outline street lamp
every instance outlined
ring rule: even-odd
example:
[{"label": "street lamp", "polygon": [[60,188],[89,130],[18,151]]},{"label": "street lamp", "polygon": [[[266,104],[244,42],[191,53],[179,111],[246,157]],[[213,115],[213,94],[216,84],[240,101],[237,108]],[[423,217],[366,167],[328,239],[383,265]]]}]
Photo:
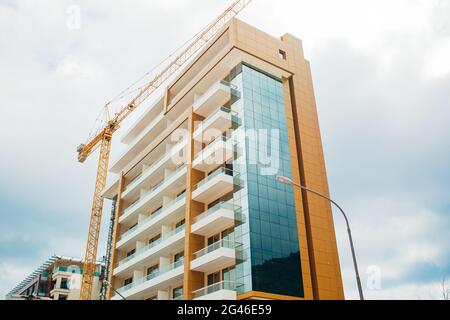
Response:
[{"label": "street lamp", "polygon": [[105,280],[103,282],[105,286],[105,287],[109,287],[110,288],[124,300],[127,300],[122,294],[115,289],[113,287],[109,281]]},{"label": "street lamp", "polygon": [[328,197],[318,192],[296,183],[295,183],[290,179],[286,177],[282,176],[277,176],[277,180],[283,184],[295,186],[306,191],[316,195],[329,201],[337,207],[343,215],[346,222],[347,228],[351,249],[354,267],[356,275],[357,284],[360,298],[360,300],[364,300],[363,292],[360,278],[358,268],[351,232],[349,221],[346,214],[340,206],[334,201]]}]

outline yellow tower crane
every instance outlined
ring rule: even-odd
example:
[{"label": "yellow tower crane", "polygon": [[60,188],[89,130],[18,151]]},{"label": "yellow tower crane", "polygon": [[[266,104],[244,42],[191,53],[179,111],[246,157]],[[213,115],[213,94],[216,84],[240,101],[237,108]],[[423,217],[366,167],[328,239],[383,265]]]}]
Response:
[{"label": "yellow tower crane", "polygon": [[109,105],[105,105],[105,112],[106,118],[104,123],[97,134],[86,143],[79,146],[77,150],[79,162],[83,162],[100,146],[100,152],[91,215],[83,270],[80,297],[81,300],[91,300],[96,261],[103,207],[103,200],[102,193],[105,188],[113,133],[119,129],[121,123],[140,105],[156,91],[167,80],[188,61],[205,46],[205,44],[221,31],[224,25],[243,10],[252,0],[237,0],[192,40],[176,57],[173,61],[164,68],[160,73],[144,86],[134,98],[128,103],[120,108],[111,120],[109,114]]}]

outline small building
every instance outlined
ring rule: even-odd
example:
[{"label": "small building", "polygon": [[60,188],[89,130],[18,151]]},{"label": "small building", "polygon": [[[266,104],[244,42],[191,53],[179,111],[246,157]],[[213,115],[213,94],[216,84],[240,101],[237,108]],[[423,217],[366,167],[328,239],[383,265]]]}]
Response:
[{"label": "small building", "polygon": [[[55,255],[50,258],[19,284],[6,295],[6,300],[78,300],[80,295],[80,291],[83,268],[83,260]],[[96,266],[96,270],[92,298],[94,300],[99,300],[104,276],[104,263],[98,262]]]}]

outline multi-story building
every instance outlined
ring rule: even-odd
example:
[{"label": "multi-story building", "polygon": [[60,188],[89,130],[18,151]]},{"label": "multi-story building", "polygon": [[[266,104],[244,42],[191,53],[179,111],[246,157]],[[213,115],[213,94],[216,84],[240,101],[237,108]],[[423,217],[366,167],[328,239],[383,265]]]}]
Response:
[{"label": "multi-story building", "polygon": [[[41,300],[79,300],[81,279],[83,264],[82,260],[54,255],[50,258],[5,296],[7,300],[32,300],[36,299]],[[93,291],[93,300],[98,300],[100,297],[100,291],[102,288],[102,284],[104,273],[104,267],[102,263],[97,263]]]},{"label": "multi-story building", "polygon": [[168,86],[158,98],[144,106],[142,115],[123,135],[121,142],[127,144],[126,150],[113,163],[109,171],[119,176],[105,190],[104,197],[114,200],[117,214],[114,228],[112,265],[110,281],[114,289],[109,293],[112,299],[169,299],[344,299],[343,290],[331,208],[328,202],[277,181],[277,175],[285,176],[325,194],[329,193],[309,63],[304,59],[301,41],[289,34],[277,39],[234,18],[223,30]]}]

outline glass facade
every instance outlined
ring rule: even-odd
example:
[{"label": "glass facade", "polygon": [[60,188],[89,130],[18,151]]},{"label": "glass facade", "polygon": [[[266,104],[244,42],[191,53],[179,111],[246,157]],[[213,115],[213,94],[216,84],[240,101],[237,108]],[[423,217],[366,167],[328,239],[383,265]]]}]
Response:
[{"label": "glass facade", "polygon": [[299,245],[293,187],[282,184],[275,179],[278,174],[291,178],[290,153],[286,120],[284,93],[282,82],[247,65],[238,65],[230,76],[231,83],[237,86],[242,94],[242,98],[231,105],[231,109],[238,114],[241,124],[235,133],[238,137],[246,137],[237,139],[237,157],[234,163],[234,170],[240,173],[241,187],[234,195],[235,204],[242,208],[240,222],[235,229],[235,239],[241,246],[240,259],[236,266],[236,283],[239,292],[255,291],[299,297],[304,297],[301,271]]}]

